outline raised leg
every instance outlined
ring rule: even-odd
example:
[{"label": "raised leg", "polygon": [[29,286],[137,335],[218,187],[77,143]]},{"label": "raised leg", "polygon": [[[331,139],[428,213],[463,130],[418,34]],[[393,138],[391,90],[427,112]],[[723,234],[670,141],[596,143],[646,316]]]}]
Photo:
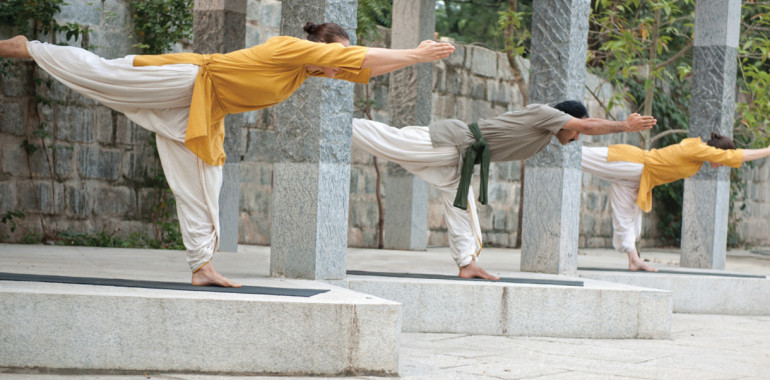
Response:
[{"label": "raised leg", "polygon": [[19,35],[9,39],[0,41],[0,57],[5,58],[32,58],[28,53],[26,48],[26,44],[28,40],[25,36]]}]

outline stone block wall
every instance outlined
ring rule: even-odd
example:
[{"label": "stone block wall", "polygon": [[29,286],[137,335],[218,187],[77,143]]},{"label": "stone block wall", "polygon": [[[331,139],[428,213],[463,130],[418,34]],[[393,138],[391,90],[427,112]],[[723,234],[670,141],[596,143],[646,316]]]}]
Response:
[{"label": "stone block wall", "polygon": [[731,212],[731,217],[738,218],[737,231],[744,241],[753,246],[770,246],[770,211],[770,171],[770,163],[767,158],[759,161],[755,161],[753,165],[744,165],[745,193],[736,203],[734,208]]},{"label": "stone block wall", "polygon": [[[76,93],[60,84],[31,62],[16,61],[10,68],[8,75],[0,77],[0,201],[0,215],[12,211],[22,211],[26,216],[17,220],[18,228],[12,233],[10,223],[0,224],[0,236],[9,241],[19,241],[31,233],[42,234],[41,218],[49,234],[65,231],[80,232],[106,232],[125,237],[134,231],[153,236],[151,219],[160,194],[152,185],[153,177],[160,166],[154,156],[150,133],[130,122],[126,117]],[[90,26],[89,40],[68,41],[72,46],[90,45],[92,51],[104,57],[111,58],[137,53],[126,27],[130,18],[129,0],[95,2],[84,0],[69,0],[56,20],[61,23],[74,22]],[[45,123],[45,150],[36,131],[40,123]],[[37,148],[29,154],[22,146],[25,140]],[[0,38],[8,38],[13,31],[0,27]],[[64,36],[57,36],[59,42],[65,41]],[[35,96],[47,100],[38,103]]]},{"label": "stone block wall", "polygon": [[[159,165],[153,154],[149,133],[127,120],[124,116],[79,95],[54,81],[51,88],[39,87],[39,92],[56,101],[53,105],[39,105],[40,115],[49,127],[49,160],[39,151],[28,157],[20,145],[25,140],[33,99],[30,87],[32,63],[11,67],[11,76],[0,78],[0,215],[17,209],[26,213],[15,233],[10,231],[10,225],[0,223],[0,237],[15,243],[31,232],[40,233],[40,211],[48,229],[53,231],[114,232],[124,236],[132,232],[142,232],[152,236],[152,207],[158,204],[157,192],[150,182]],[[455,54],[437,64],[434,71],[432,120],[452,117],[472,121],[522,107],[522,98],[505,57],[479,46],[458,44]],[[243,113],[239,144],[243,145],[241,163],[239,242],[243,244],[270,244],[272,204],[272,169],[275,146],[274,109]],[[87,0],[69,0],[59,17],[59,22],[77,22],[90,26],[90,42],[95,53],[108,58],[137,53],[127,27],[130,23],[129,0],[108,0],[100,3]],[[490,205],[479,207],[485,242],[495,246],[512,246],[516,241],[520,187],[520,162],[492,163],[490,181]],[[376,177],[372,157],[365,153],[353,151],[350,181],[349,246],[376,247],[379,214],[376,202]],[[767,217],[770,213],[770,164],[761,161],[746,174],[746,198],[730,213],[739,218],[739,233],[749,244],[770,246]],[[583,174],[579,247],[611,247],[611,223],[607,182]],[[281,0],[250,0],[248,4],[246,46],[258,44],[279,33]],[[432,189],[429,195],[429,245],[446,245],[447,238],[438,193]],[[387,75],[373,79],[368,86],[373,105],[372,114],[376,120],[388,122],[387,109],[388,79]],[[584,145],[604,146],[614,143],[638,144],[636,135],[582,136]],[[587,75],[587,86],[605,103],[613,89],[598,78]],[[656,245],[655,214],[645,214],[643,247]],[[605,117],[597,100],[587,90],[585,100],[592,116]],[[356,85],[357,117],[364,117],[360,109],[366,97],[364,85]],[[388,46],[389,36],[384,29],[377,46]],[[0,38],[8,38],[12,32],[0,26]],[[379,161],[382,176],[388,176],[385,164]],[[45,79],[47,75],[37,68],[34,76]],[[624,118],[626,111],[618,110],[617,118]],[[527,69],[528,62],[522,61],[517,64]]]}]

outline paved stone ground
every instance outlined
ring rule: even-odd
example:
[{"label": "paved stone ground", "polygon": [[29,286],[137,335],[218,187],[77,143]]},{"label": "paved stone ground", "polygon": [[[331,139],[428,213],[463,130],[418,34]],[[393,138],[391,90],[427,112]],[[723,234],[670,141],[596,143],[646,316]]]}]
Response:
[{"label": "paved stone ground", "polygon": [[[674,314],[672,318],[672,340],[645,340],[623,339],[612,340],[485,336],[405,333],[401,335],[400,376],[404,379],[760,379],[770,379],[770,316],[737,316]],[[61,274],[62,267],[73,275],[88,274],[84,268],[98,266],[103,276],[118,277],[129,269],[132,278],[151,279],[158,269],[164,270],[164,281],[188,280],[182,252],[135,250],[111,250],[77,247],[53,247],[0,245],[0,264],[5,272]],[[411,252],[350,249],[348,261],[349,269],[401,271],[450,274],[456,271],[446,248],[433,248],[425,252]],[[24,373],[12,373],[0,367],[0,379],[45,380],[95,379],[114,380],[143,379],[177,380],[244,379],[301,379],[297,377],[228,376],[148,373],[144,375],[107,375]],[[238,253],[220,255],[214,262],[220,271],[240,281],[267,274],[268,247],[241,246]],[[762,252],[766,250],[729,251],[726,270],[739,272],[770,275],[770,257]],[[491,272],[502,274],[518,271],[519,251],[510,249],[486,249],[480,263]],[[610,250],[580,250],[579,266],[624,267],[626,258]],[[678,251],[648,250],[642,254],[659,268],[677,267]],[[30,257],[30,251],[48,250],[46,261]],[[74,254],[83,259],[80,264],[66,260]],[[152,262],[156,271],[146,271],[148,261]],[[353,377],[363,379],[386,379],[374,377]]]}]

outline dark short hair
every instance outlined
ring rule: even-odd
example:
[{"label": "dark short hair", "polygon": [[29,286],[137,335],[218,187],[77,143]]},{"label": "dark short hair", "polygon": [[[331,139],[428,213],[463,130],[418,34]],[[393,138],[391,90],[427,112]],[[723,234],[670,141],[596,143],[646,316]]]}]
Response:
[{"label": "dark short hair", "polygon": [[563,101],[552,107],[576,118],[589,117],[587,109],[583,103],[578,101],[573,100]]},{"label": "dark short hair", "polygon": [[717,148],[726,150],[729,149],[736,149],[734,142],[730,138],[721,135],[716,132],[712,132],[710,140],[707,143],[707,145]]},{"label": "dark short hair", "polygon": [[307,34],[307,40],[315,42],[328,43],[338,42],[344,40],[350,41],[350,37],[342,27],[335,23],[330,22],[319,24],[315,24],[311,22],[307,22],[303,29]]}]

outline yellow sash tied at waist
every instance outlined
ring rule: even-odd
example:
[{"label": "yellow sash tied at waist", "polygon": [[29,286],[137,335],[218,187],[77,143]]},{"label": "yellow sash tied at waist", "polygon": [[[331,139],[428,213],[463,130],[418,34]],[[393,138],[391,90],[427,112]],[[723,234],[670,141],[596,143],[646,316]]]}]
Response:
[{"label": "yellow sash tied at waist", "polygon": [[154,66],[174,64],[193,64],[199,66],[199,70],[196,79],[190,104],[190,108],[185,138],[185,145],[195,154],[208,164],[214,166],[219,166],[224,164],[226,156],[223,147],[225,132],[224,119],[228,112],[222,105],[216,92],[208,65],[213,61],[215,55],[188,53],[178,53],[176,54],[152,55],[139,55],[134,58],[134,66]]}]

